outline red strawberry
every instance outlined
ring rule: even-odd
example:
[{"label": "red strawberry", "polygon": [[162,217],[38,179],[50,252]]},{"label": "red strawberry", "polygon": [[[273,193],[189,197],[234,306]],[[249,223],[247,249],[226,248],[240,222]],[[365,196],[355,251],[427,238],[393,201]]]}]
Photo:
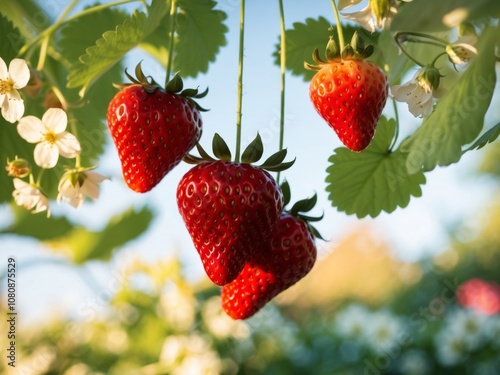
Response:
[{"label": "red strawberry", "polygon": [[274,179],[267,171],[249,164],[218,160],[209,162],[203,162],[192,168],[181,180],[177,189],[177,204],[188,231],[199,254],[208,277],[217,285],[224,285],[232,281],[240,272],[254,249],[263,246],[270,236],[283,210],[283,199],[280,188]]},{"label": "red strawberry", "polygon": [[267,246],[257,249],[251,260],[245,266],[236,279],[222,288],[221,297],[223,310],[234,319],[245,319],[253,315],[274,297],[297,282],[309,273],[315,262],[317,255],[313,234],[306,223],[301,219],[287,213],[283,213],[273,233]]},{"label": "red strawberry", "polygon": [[[173,169],[194,146],[201,137],[202,129],[202,121],[199,108],[191,99],[178,93],[168,92],[156,85],[148,82],[133,80],[140,83],[133,84],[121,89],[110,102],[107,115],[109,129],[113,140],[118,151],[124,178],[128,186],[136,192],[147,192],[157,185],[169,171]],[[195,96],[198,90],[194,90]]]},{"label": "red strawberry", "polygon": [[347,53],[342,59],[332,46],[333,40],[331,38],[327,52],[328,61],[320,60],[319,55],[315,50],[314,58],[318,64],[317,66],[306,64],[307,68],[319,70],[311,80],[309,90],[310,98],[316,110],[334,130],[344,145],[352,151],[362,151],[370,144],[385,105],[388,94],[388,83],[386,75],[376,64],[362,60],[373,50],[362,45],[360,54],[355,54],[349,44],[351,54]]}]

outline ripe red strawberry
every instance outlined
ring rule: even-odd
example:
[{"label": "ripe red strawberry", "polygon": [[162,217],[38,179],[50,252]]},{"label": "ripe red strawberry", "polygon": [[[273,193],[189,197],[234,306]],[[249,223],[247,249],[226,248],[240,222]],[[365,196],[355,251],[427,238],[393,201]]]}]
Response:
[{"label": "ripe red strawberry", "polygon": [[188,231],[199,254],[208,277],[217,285],[224,285],[232,281],[239,273],[255,248],[263,246],[269,238],[283,210],[283,199],[280,188],[274,179],[267,171],[249,164],[218,160],[209,162],[203,162],[194,167],[183,176],[177,188],[177,204]]},{"label": "ripe red strawberry", "polygon": [[306,64],[307,68],[319,70],[312,79],[309,88],[310,98],[316,110],[336,133],[344,145],[352,151],[362,151],[369,145],[374,135],[388,96],[388,83],[386,75],[376,64],[362,60],[372,49],[363,54],[367,47],[362,46],[360,54],[354,53],[349,45],[351,53],[342,58],[334,51],[327,50],[328,61],[321,60],[317,51],[313,57],[319,65],[315,66]]},{"label": "ripe red strawberry", "polygon": [[118,152],[122,167],[123,176],[128,186],[136,192],[147,192],[157,185],[169,171],[173,169],[194,146],[201,136],[202,130],[202,121],[199,108],[190,98],[177,92],[167,92],[158,86],[147,82],[134,80],[135,84],[129,85],[121,89],[110,102],[107,115],[109,129]]},{"label": "ripe red strawberry", "polygon": [[269,241],[267,246],[256,250],[253,256],[236,279],[222,288],[221,299],[223,310],[234,319],[246,319],[253,315],[274,297],[297,282],[309,273],[315,263],[317,255],[313,234],[306,223],[301,219],[287,213],[283,213]]}]

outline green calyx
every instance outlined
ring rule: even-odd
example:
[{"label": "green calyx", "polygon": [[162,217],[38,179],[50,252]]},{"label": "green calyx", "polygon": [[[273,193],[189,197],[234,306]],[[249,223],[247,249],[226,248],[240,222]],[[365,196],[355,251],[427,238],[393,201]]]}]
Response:
[{"label": "green calyx", "polygon": [[[232,154],[227,144],[220,135],[216,133],[214,136],[212,143],[212,151],[215,157],[210,156],[198,142],[196,145],[197,150],[200,156],[196,156],[189,154],[186,155],[183,160],[190,164],[197,164],[219,160],[231,162],[232,160]],[[287,154],[287,150],[283,149],[272,155],[257,167],[274,172],[280,172],[289,168],[294,164],[295,159],[286,163],[284,160]],[[256,163],[262,158],[264,150],[262,140],[259,134],[257,134],[256,138],[249,144],[243,152],[241,158],[241,162],[247,164],[252,164]]]},{"label": "green calyx", "polygon": [[324,215],[317,217],[310,216],[305,214],[314,208],[317,202],[317,195],[316,193],[311,197],[297,201],[290,210],[286,209],[286,206],[290,203],[291,199],[291,192],[289,183],[285,180],[280,186],[283,196],[285,209],[284,211],[290,214],[295,217],[299,218],[305,222],[308,226],[311,232],[315,237],[319,239],[324,240],[324,239],[319,232],[311,223],[313,222],[317,222],[323,219]]},{"label": "green calyx", "polygon": [[333,37],[331,35],[327,44],[325,54],[326,60],[321,57],[318,49],[314,49],[312,57],[315,63],[314,65],[304,61],[304,67],[309,70],[319,70],[324,66],[329,64],[332,62],[336,62],[344,60],[350,60],[354,59],[363,60],[367,58],[373,54],[374,50],[373,44],[367,44],[364,38],[356,31],[353,35],[349,44],[345,45],[344,49],[341,51]]},{"label": "green calyx", "polygon": [[169,93],[175,94],[184,98],[190,102],[194,107],[200,111],[206,111],[208,110],[203,108],[194,100],[204,98],[208,93],[208,88],[200,93],[198,88],[194,89],[189,88],[185,89],[182,79],[178,73],[175,74],[173,78],[169,81],[164,89],[150,76],[145,75],[141,67],[142,61],[140,61],[135,68],[135,77],[128,73],[128,72],[125,68],[125,74],[131,83],[114,84],[115,88],[122,89],[131,85],[137,84],[142,85],[146,92],[151,93],[158,89],[164,90]]}]

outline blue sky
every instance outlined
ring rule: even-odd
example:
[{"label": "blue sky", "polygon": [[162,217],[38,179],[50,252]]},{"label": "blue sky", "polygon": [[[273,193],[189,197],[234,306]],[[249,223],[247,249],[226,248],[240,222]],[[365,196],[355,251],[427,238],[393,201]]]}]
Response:
[{"label": "blue sky", "polygon": [[[300,78],[287,75],[287,93],[285,145],[288,149],[290,158],[297,157],[295,165],[283,174],[292,187],[292,199],[296,200],[317,193],[319,200],[315,214],[324,211],[324,219],[317,226],[325,238],[331,239],[329,243],[317,242],[320,253],[330,250],[359,222],[368,222],[393,245],[396,255],[404,260],[413,261],[424,255],[444,249],[447,225],[461,221],[465,215],[478,213],[494,189],[487,178],[470,175],[478,159],[478,153],[465,156],[459,164],[436,170],[426,175],[427,183],[423,188],[423,197],[411,200],[409,207],[371,219],[362,220],[340,213],[328,203],[325,189],[327,160],[335,148],[341,146],[336,136],[317,114],[309,101],[307,84]],[[103,287],[111,280],[113,268],[130,257],[138,256],[150,262],[177,253],[186,265],[189,276],[195,279],[203,275],[201,264],[177,209],[175,198],[177,183],[190,166],[182,164],[175,169],[151,192],[144,194],[133,193],[125,186],[121,178],[119,160],[114,148],[110,145],[97,171],[111,177],[111,181],[103,182],[99,201],[85,204],[79,211],[67,206],[53,206],[54,215],[66,214],[73,220],[96,230],[103,227],[110,216],[123,210],[131,204],[136,206],[151,205],[159,215],[148,232],[122,249],[109,265],[92,262],[87,268]],[[278,150],[279,133],[279,67],[273,65],[272,54],[279,37],[279,18],[277,1],[254,0],[247,3],[244,75],[243,120],[243,145],[248,144],[259,131],[264,140],[265,157]],[[203,114],[204,132],[201,143],[209,150],[214,132],[221,134],[233,151],[235,137],[239,4],[238,0],[222,0],[219,7],[228,13],[227,24],[230,30],[228,42],[207,74],[185,82],[189,86],[210,87],[209,95],[200,101],[200,105],[211,110]],[[74,307],[95,295],[95,291],[83,283],[74,268],[57,265],[36,267],[19,271],[19,295],[22,311],[33,317],[42,316],[57,306]],[[36,257],[51,257],[50,253],[35,241],[5,235],[0,242],[0,260],[13,253],[19,262]],[[287,27],[308,17],[324,16],[333,19],[330,1],[286,1],[285,12]],[[161,83],[164,79],[164,71],[140,50],[135,50],[128,58],[129,71],[142,58],[144,71]],[[421,123],[409,114],[404,105],[400,105],[402,133],[413,131]],[[0,207],[0,226],[7,225],[11,217],[8,207]],[[392,116],[389,105],[385,114]]]}]

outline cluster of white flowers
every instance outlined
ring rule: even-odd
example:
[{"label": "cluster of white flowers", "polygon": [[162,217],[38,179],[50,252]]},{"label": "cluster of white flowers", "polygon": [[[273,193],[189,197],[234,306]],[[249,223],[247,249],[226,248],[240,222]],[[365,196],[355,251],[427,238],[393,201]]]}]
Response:
[{"label": "cluster of white flowers", "polygon": [[435,341],[436,355],[439,362],[445,366],[454,366],[466,360],[470,353],[481,348],[490,343],[494,346],[499,342],[498,336],[500,332],[500,316],[491,316],[483,315],[469,309],[457,309],[448,314],[445,321],[442,329],[436,337]]},{"label": "cluster of white flowers", "polygon": [[360,344],[366,345],[374,354],[383,354],[391,349],[396,345],[401,345],[398,343],[401,338],[402,333],[407,332],[407,328],[400,318],[396,316],[389,311],[385,310],[371,311],[361,305],[353,304],[345,308],[337,314],[333,323],[334,334],[335,333],[342,338],[348,339]]},{"label": "cluster of white flowers", "polygon": [[[68,120],[66,112],[60,108],[49,108],[40,119],[34,116],[24,116],[25,109],[24,102],[19,91],[26,87],[30,79],[30,70],[25,60],[17,58],[12,60],[8,67],[0,56],[0,102],[2,115],[5,120],[13,124],[18,122],[17,129],[19,136],[29,143],[36,144],[34,151],[34,161],[41,169],[50,169],[56,167],[60,156],[67,158],[77,158],[76,167],[65,172],[61,178],[58,187],[57,203],[66,202],[78,209],[83,203],[85,196],[95,200],[99,195],[98,184],[103,181],[105,177],[91,170],[94,168],[82,167],[78,164],[81,147],[77,138],[72,134],[66,131]],[[7,160],[6,168],[8,175],[14,177],[13,181],[14,185],[13,197],[17,205],[21,206],[35,213],[46,211],[49,218],[50,214],[49,197],[43,192],[39,181],[35,181],[28,161],[16,156],[14,161]],[[26,177],[30,178],[28,182],[21,179]]]}]

